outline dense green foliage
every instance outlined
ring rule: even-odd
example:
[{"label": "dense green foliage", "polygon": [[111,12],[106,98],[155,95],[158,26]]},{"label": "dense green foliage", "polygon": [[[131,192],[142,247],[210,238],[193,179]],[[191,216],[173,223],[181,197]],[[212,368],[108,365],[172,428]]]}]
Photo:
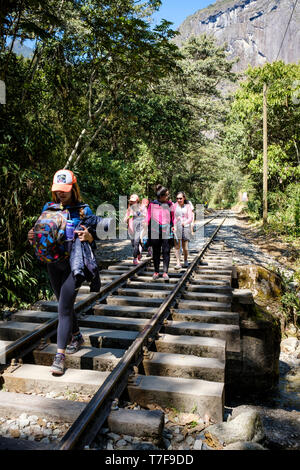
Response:
[{"label": "dense green foliage", "polygon": [[[240,85],[234,96],[226,124],[225,136],[221,145],[222,149],[220,162],[224,162],[224,175],[212,191],[212,202],[218,207],[229,207],[237,203],[240,193],[247,191],[250,200],[244,207],[253,220],[258,221],[262,218],[263,172],[263,84],[267,84],[268,168],[268,224],[263,228],[265,232],[271,232],[283,235],[289,240],[298,243],[300,232],[300,186],[299,182],[300,170],[300,98],[300,64],[287,64],[280,61],[260,67],[247,69],[245,80]],[[300,316],[299,289],[289,287],[291,280],[299,284],[299,256],[295,255],[294,262],[295,274],[286,284],[286,288],[281,298],[280,308],[287,322],[299,326]]]},{"label": "dense green foliage", "polygon": [[[44,268],[37,264],[27,241],[27,231],[31,228],[45,201],[49,200],[52,177],[57,168],[68,167],[76,173],[84,199],[95,211],[99,204],[106,201],[117,206],[119,195],[127,195],[134,191],[143,196],[153,197],[155,185],[161,182],[169,187],[173,196],[176,190],[184,189],[195,202],[201,202],[208,188],[209,172],[215,163],[209,152],[215,145],[209,131],[217,133],[224,118],[226,102],[218,90],[219,81],[233,78],[223,48],[217,47],[212,39],[205,37],[190,41],[181,52],[171,40],[175,33],[167,21],[152,29],[147,18],[160,4],[160,0],[62,0],[58,1],[17,0],[5,4],[0,15],[0,78],[6,85],[6,104],[0,107],[1,208],[0,271],[1,290],[0,304],[10,306],[24,305],[50,292]],[[31,59],[14,54],[13,45],[16,39],[23,41],[30,38],[34,50]]]},{"label": "dense green foliage", "polygon": [[249,68],[246,74],[246,79],[240,86],[236,93],[231,107],[223,149],[224,154],[228,160],[234,162],[236,169],[235,173],[240,182],[240,186],[236,185],[235,190],[235,198],[239,192],[245,190],[249,192],[250,198],[248,206],[250,214],[256,219],[262,216],[262,183],[263,161],[263,100],[262,96],[263,84],[267,83],[268,135],[268,200],[269,214],[268,219],[269,227],[285,234],[299,235],[300,231],[300,188],[299,184],[300,168],[300,130],[299,126],[300,118],[299,93],[300,77],[300,66],[295,64],[287,64],[280,61],[261,67]]}]

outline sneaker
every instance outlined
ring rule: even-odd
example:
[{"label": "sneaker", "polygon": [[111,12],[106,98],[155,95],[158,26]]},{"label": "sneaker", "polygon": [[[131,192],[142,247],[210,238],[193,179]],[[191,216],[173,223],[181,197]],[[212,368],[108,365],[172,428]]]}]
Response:
[{"label": "sneaker", "polygon": [[183,265],[184,268],[187,268],[189,265],[188,261],[185,261]]},{"label": "sneaker", "polygon": [[133,261],[133,265],[138,265],[139,263],[137,258],[134,258]]},{"label": "sneaker", "polygon": [[64,374],[65,370],[65,355],[62,353],[57,353],[54,359],[52,366],[50,370],[54,376],[60,376]]},{"label": "sneaker", "polygon": [[169,280],[169,277],[167,273],[166,272],[162,274],[164,275],[162,276],[164,280]]},{"label": "sneaker", "polygon": [[84,343],[84,339],[81,333],[77,335],[72,335],[72,339],[70,343],[67,347],[66,350],[66,354],[73,354],[78,351],[83,344]]},{"label": "sneaker", "polygon": [[152,277],[153,280],[155,280],[159,278],[159,273],[155,272]]},{"label": "sneaker", "polygon": [[139,254],[137,258],[139,262],[142,258],[142,254]]},{"label": "sneaker", "polygon": [[175,267],[175,269],[181,269],[182,265],[181,267],[181,264],[176,264]]}]

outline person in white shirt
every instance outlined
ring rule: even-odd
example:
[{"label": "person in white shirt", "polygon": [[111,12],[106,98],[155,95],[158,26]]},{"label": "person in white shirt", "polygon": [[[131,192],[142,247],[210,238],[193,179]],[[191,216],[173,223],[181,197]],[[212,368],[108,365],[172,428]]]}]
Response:
[{"label": "person in white shirt", "polygon": [[192,209],[192,205],[188,201],[184,192],[179,192],[176,198],[176,202],[174,208],[174,242],[175,254],[177,263],[174,269],[179,269],[182,267],[180,263],[180,248],[182,247],[183,252],[184,256],[184,262],[183,267],[188,267],[188,244],[191,238],[191,227],[194,220],[194,214]]}]

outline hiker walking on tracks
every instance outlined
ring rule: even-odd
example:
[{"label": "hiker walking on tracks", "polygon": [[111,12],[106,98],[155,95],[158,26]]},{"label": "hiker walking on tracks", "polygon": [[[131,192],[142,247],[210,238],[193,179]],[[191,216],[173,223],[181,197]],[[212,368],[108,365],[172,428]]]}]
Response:
[{"label": "hiker walking on tracks", "polygon": [[141,239],[143,234],[143,228],[147,213],[147,209],[144,205],[140,203],[140,200],[137,194],[131,194],[127,211],[124,220],[128,225],[128,233],[131,240],[133,251],[133,264],[138,265],[141,259],[142,243]]},{"label": "hiker walking on tracks", "polygon": [[169,199],[169,193],[167,188],[160,186],[156,194],[157,198],[148,205],[148,215],[147,219],[148,225],[148,236],[149,242],[153,249],[153,257],[154,269],[153,280],[159,279],[159,274],[160,256],[162,251],[163,263],[163,273],[162,278],[165,280],[169,280],[168,272],[170,259],[170,250],[173,243],[174,204]]},{"label": "hiker walking on tracks", "polygon": [[193,222],[194,218],[192,209],[192,205],[187,201],[186,196],[184,192],[179,192],[176,198],[176,202],[174,206],[174,211],[175,217],[174,221],[175,235],[174,242],[175,254],[177,262],[175,269],[181,269],[180,258],[180,251],[181,245],[183,250],[184,258],[184,262],[183,267],[188,267],[188,244],[191,238],[191,225]]},{"label": "hiker walking on tracks", "polygon": [[[35,254],[41,260],[46,262],[51,285],[58,301],[57,353],[54,359],[51,371],[53,375],[62,375],[65,370],[65,354],[72,354],[79,350],[84,342],[79,327],[74,308],[77,289],[84,279],[98,281],[98,285],[94,290],[100,289],[99,271],[90,245],[97,236],[95,222],[99,221],[99,217],[94,216],[89,206],[81,202],[80,190],[75,176],[72,171],[63,169],[55,173],[52,186],[52,202],[46,203],[39,218],[34,227],[28,233],[28,240],[35,248]],[[83,263],[86,256],[88,259],[86,265],[94,272],[90,273]],[[89,221],[94,225],[87,228]]]}]

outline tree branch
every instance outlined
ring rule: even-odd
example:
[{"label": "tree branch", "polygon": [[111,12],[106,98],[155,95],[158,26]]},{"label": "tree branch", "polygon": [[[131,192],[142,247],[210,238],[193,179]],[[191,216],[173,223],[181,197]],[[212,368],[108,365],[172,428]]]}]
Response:
[{"label": "tree branch", "polygon": [[112,113],[112,110],[111,112],[102,122],[93,135],[89,141],[77,157],[74,163],[74,165],[77,165],[79,161],[82,157],[83,155],[90,146],[97,136],[104,125],[108,120],[110,117]]},{"label": "tree branch", "polygon": [[[41,47],[39,51],[38,49],[38,44],[37,44],[33,59],[32,59],[29,70],[29,72],[31,68],[34,63],[33,69],[30,74],[29,78],[29,82],[31,82],[36,71],[39,63],[42,56],[42,53],[45,46],[45,44],[44,43]],[[27,91],[27,87],[25,90],[23,87],[23,90],[21,102],[23,104]],[[62,0],[60,6],[58,10],[58,13],[60,13],[62,9],[65,2],[65,0]],[[54,25],[51,25],[49,30],[49,34],[51,34],[52,33],[54,29]],[[26,83],[27,79],[26,80],[24,83]]]}]

